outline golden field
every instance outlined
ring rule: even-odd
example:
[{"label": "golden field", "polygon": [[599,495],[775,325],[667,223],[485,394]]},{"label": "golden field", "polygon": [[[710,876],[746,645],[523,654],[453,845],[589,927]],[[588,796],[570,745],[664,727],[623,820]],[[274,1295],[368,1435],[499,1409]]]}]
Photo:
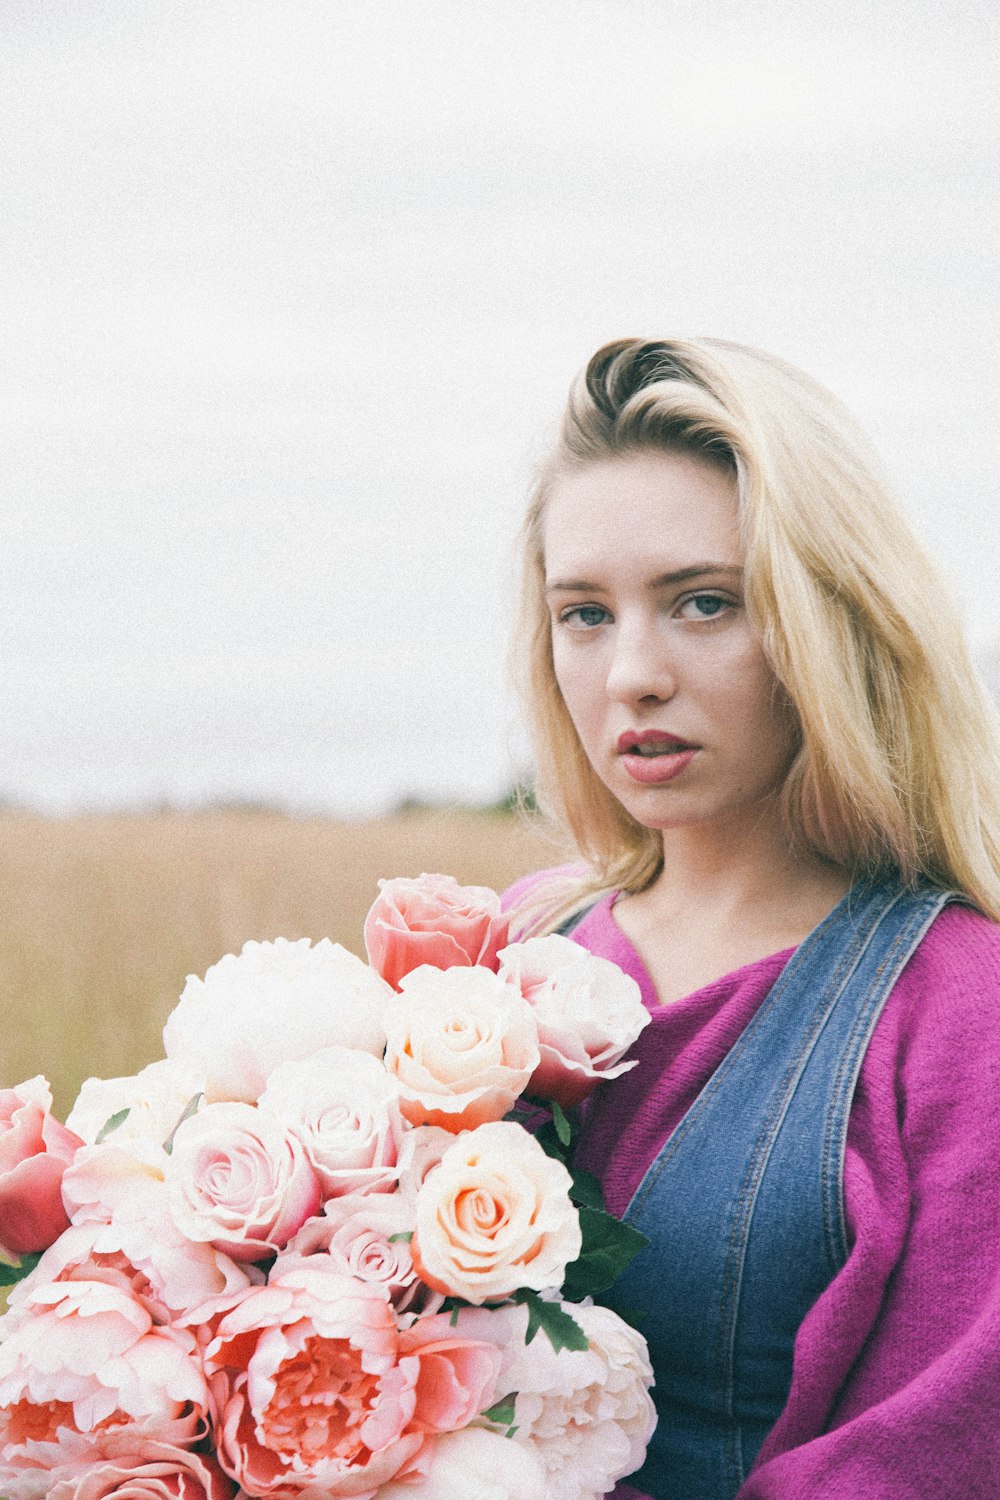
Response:
[{"label": "golden field", "polygon": [[10,811],[0,812],[0,1086],[44,1072],[53,1086],[57,1114],[64,1118],[84,1077],[128,1075],[162,1054],[161,1027],[190,973],[199,973],[249,939],[328,937],[363,955],[362,924],[380,877],[442,870],[464,883],[502,888],[519,875],[565,857],[546,834],[515,815],[435,809],[402,814],[362,824],[253,811],[142,814],[54,819]]}]

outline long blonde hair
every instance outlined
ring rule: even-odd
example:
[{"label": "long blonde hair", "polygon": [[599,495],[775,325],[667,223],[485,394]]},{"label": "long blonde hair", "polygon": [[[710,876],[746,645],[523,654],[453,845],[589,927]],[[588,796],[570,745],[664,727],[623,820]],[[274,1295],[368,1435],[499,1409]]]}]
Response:
[{"label": "long blonde hair", "polygon": [[782,810],[790,837],[800,846],[860,876],[895,870],[908,885],[922,881],[962,891],[991,918],[1000,921],[1000,718],[972,667],[961,630],[938,573],[911,533],[884,485],[866,440],[836,398],[793,366],[758,350],[721,340],[624,340],[603,346],[573,384],[555,450],[541,472],[523,525],[521,603],[514,638],[514,666],[535,743],[539,802],[569,834],[592,872],[560,892],[545,926],[608,887],[639,891],[654,879],[662,864],[662,835],[636,822],[598,779],[584,753],[556,683],[544,593],[543,520],[548,495],[561,476],[578,466],[643,449],[683,450],[732,467],[737,477],[748,611],[776,677],[798,713],[802,743],[782,790]]}]

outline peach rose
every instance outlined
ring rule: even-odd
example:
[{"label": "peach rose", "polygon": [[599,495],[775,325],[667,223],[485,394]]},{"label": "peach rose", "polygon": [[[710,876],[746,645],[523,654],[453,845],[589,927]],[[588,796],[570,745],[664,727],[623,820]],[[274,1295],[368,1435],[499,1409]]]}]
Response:
[{"label": "peach rose", "polygon": [[507,941],[508,925],[496,893],[488,888],[459,885],[453,877],[426,873],[417,877],[378,881],[380,893],[367,914],[363,931],[370,964],[396,989],[404,975],[423,964],[441,969],[481,965],[495,970],[497,953]]},{"label": "peach rose", "polygon": [[312,947],[307,938],[291,942],[280,938],[272,942],[247,942],[238,956],[227,955],[208,970],[203,981],[192,975],[163,1030],[166,1056],[202,1074],[206,1100],[254,1102],[263,1091],[269,1074],[284,1061],[308,1057],[328,1046],[346,1046],[381,1056],[384,1044],[382,1014],[393,993],[390,987],[354,954],[325,938]]},{"label": "peach rose", "polygon": [[495,1378],[500,1361],[496,1346],[456,1336],[447,1317],[424,1319],[407,1332],[398,1333],[392,1311],[380,1289],[347,1274],[329,1257],[287,1255],[275,1263],[268,1286],[248,1293],[219,1323],[217,1338],[207,1347],[205,1361],[218,1411],[217,1434],[218,1456],[223,1468],[253,1496],[347,1496],[369,1500],[382,1485],[417,1462],[428,1435],[464,1426],[496,1399]]},{"label": "peach rose", "polygon": [[62,1466],[51,1474],[48,1500],[128,1500],[231,1500],[237,1489],[212,1458],[182,1449],[168,1442],[137,1438],[128,1432],[116,1436],[117,1440],[104,1445],[111,1450],[99,1460],[82,1465]]},{"label": "peach rose", "polygon": [[555,1100],[566,1110],[581,1101],[599,1081],[620,1076],[638,1064],[620,1060],[651,1019],[636,981],[607,959],[590,954],[568,938],[555,934],[507,946],[499,956],[499,976],[516,988],[532,1006],[538,1027],[541,1061],[528,1087],[533,1095]]},{"label": "peach rose", "polygon": [[149,1312],[125,1291],[102,1283],[78,1281],[36,1284],[8,1331],[8,1318],[0,1320],[0,1494],[18,1495],[48,1495],[48,1472],[61,1463],[76,1463],[97,1455],[110,1432],[138,1423],[145,1435],[166,1437],[185,1446],[203,1433],[208,1394],[192,1333],[172,1327],[154,1327]]},{"label": "peach rose", "polygon": [[82,1142],[79,1136],[51,1116],[52,1097],[48,1082],[40,1075],[10,1088],[0,1089],[0,1254],[12,1259],[48,1248],[69,1223],[61,1197],[62,1176]]},{"label": "peach rose", "polygon": [[420,1276],[432,1289],[477,1305],[503,1299],[520,1288],[542,1290],[560,1286],[567,1266],[579,1256],[582,1242],[578,1215],[569,1197],[571,1179],[566,1167],[546,1154],[536,1140],[515,1122],[485,1124],[458,1139],[427,1177],[417,1196],[416,1228],[410,1251]]},{"label": "peach rose", "polygon": [[255,1261],[275,1254],[320,1206],[320,1185],[299,1141],[282,1124],[264,1111],[243,1103],[219,1103],[206,1106],[178,1127],[167,1173],[170,1211],[179,1230],[191,1240],[209,1243],[237,1261]]},{"label": "peach rose", "polygon": [[485,968],[439,970],[424,966],[403,977],[400,995],[386,1013],[386,1068],[399,1081],[401,1110],[410,1123],[439,1125],[454,1133],[506,1115],[539,1063],[537,1028],[530,1005],[509,985]]},{"label": "peach rose", "polygon": [[258,1107],[276,1117],[298,1138],[319,1180],[325,1197],[354,1192],[389,1192],[397,1181],[396,1165],[405,1128],[399,1105],[399,1088],[380,1060],[367,1053],[343,1048],[329,1048],[307,1059],[284,1063],[270,1075]]}]

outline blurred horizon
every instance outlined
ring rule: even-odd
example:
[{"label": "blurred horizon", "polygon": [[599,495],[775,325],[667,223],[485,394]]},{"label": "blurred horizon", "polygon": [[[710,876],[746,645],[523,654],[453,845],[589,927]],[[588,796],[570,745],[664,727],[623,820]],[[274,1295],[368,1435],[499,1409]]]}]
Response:
[{"label": "blurred horizon", "polygon": [[1000,697],[998,280],[1000,21],[978,0],[675,0],[514,1],[382,0],[370,6],[275,0],[99,0],[80,8],[8,0],[0,16],[0,120],[6,209],[0,232],[6,363],[0,397],[8,438],[0,562],[0,802],[50,812],[253,804],[304,814],[370,817],[410,801],[492,805],[528,774],[529,753],[504,673],[515,535],[524,499],[574,373],[599,343],[624,334],[706,333],[763,346],[802,366],[840,395],[871,435],[912,526],[939,563],[985,677]]}]

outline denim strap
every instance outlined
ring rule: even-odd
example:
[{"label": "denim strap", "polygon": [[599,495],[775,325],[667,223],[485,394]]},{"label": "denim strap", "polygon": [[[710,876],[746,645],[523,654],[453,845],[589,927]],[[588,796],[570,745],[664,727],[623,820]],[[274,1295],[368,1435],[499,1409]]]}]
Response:
[{"label": "denim strap", "polygon": [[610,1291],[607,1301],[623,1310],[642,1308],[649,1314],[642,1325],[653,1355],[660,1423],[637,1483],[664,1500],[730,1500],[743,1481],[764,1437],[788,1398],[795,1335],[804,1316],[844,1263],[848,1252],[843,1196],[843,1165],[851,1100],[867,1044],[896,979],[950,894],[939,891],[906,892],[894,879],[855,886],[796,950],[757,1012],[650,1165],[624,1217],[652,1239]]}]

